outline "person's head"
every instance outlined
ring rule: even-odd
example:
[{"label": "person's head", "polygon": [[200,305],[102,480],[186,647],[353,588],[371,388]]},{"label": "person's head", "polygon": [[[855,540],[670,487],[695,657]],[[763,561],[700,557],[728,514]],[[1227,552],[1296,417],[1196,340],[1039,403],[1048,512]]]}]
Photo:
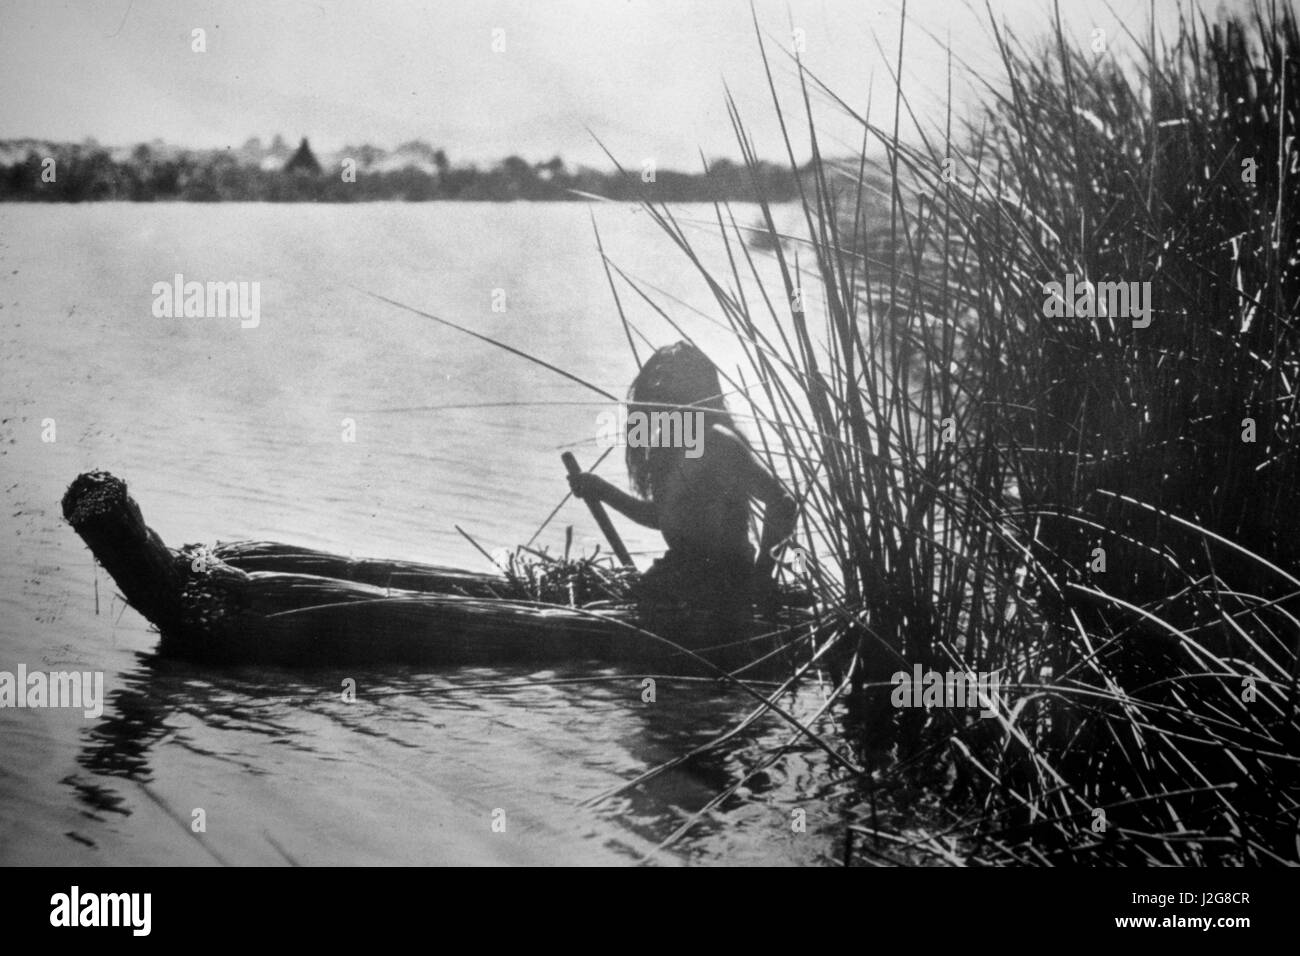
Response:
[{"label": "person's head", "polygon": [[633,428],[644,427],[633,413],[680,412],[682,420],[698,411],[699,437],[713,424],[718,423],[734,428],[723,398],[717,367],[695,345],[682,341],[658,349],[647,359],[629,389],[626,461],[632,485],[641,496],[652,496],[655,485],[682,455],[682,449],[670,447],[656,439],[650,446],[632,440]]}]

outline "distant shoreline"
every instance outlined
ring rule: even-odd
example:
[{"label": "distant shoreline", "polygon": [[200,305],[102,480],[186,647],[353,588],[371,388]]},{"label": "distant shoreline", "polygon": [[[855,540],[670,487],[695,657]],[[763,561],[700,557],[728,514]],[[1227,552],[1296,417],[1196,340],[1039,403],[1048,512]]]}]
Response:
[{"label": "distant shoreline", "polygon": [[[638,207],[646,200],[592,196],[575,196],[565,199],[477,199],[443,198],[412,200],[398,198],[345,201],[284,199],[280,200],[237,199],[211,201],[173,198],[146,200],[115,198],[76,200],[50,200],[19,198],[0,198],[0,204],[16,207],[95,205],[110,206],[129,206],[146,205],[169,206],[205,205],[252,206],[278,205],[293,206],[370,206],[440,204],[457,205],[574,205],[584,202],[598,202],[604,205]],[[741,205],[750,204],[757,205],[759,200],[746,198],[712,200],[698,199],[676,200],[655,198],[654,203],[664,202],[672,206],[711,206],[719,202]],[[797,198],[766,199],[774,208],[797,202]]]},{"label": "distant shoreline", "polygon": [[491,166],[453,165],[442,151],[420,142],[407,143],[393,152],[371,147],[346,148],[318,159],[305,139],[292,154],[279,139],[267,150],[254,139],[239,150],[185,150],[158,143],[111,149],[95,143],[73,144],[24,139],[0,141],[0,202],[311,202],[318,203],[466,201],[481,202],[537,201],[550,202],[590,201],[593,196],[609,201],[718,202],[790,201],[798,197],[798,184],[790,168],[762,162],[750,167],[724,159],[709,163],[708,172],[689,173],[657,168],[651,159],[642,160],[634,168],[606,172],[584,167],[568,168],[559,157],[535,164],[513,155]]}]

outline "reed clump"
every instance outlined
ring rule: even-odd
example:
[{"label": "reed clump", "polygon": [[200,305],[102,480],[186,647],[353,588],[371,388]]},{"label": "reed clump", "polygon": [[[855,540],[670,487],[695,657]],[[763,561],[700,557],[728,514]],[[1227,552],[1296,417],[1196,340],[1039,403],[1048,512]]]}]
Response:
[{"label": "reed clump", "polygon": [[[1300,164],[1300,36],[1290,12],[1260,5],[1243,19],[1185,19],[1174,37],[1130,37],[1139,53],[1127,61],[1097,52],[1056,23],[1040,48],[991,22],[1006,76],[983,80],[984,111],[957,127],[952,117],[900,134],[912,111],[904,89],[891,90],[900,120],[881,129],[796,62],[802,98],[797,118],[781,105],[762,33],[758,37],[800,195],[802,234],[781,236],[765,202],[758,243],[719,205],[715,219],[731,273],[711,273],[668,206],[645,204],[707,284],[747,359],[730,381],[756,422],[757,444],[801,496],[800,540],[815,556],[809,573],[852,685],[851,724],[877,769],[861,779],[867,790],[901,780],[947,790],[944,859],[983,863],[1294,864],[1300,816],[1300,731],[1296,687],[1300,629],[1300,445],[1297,441]],[[891,698],[892,676],[914,668],[997,673],[993,718],[949,707],[897,708]],[[864,136],[858,157],[825,159],[814,117],[822,101],[858,120]],[[758,155],[743,120],[729,103],[739,144],[753,167]],[[782,286],[762,287],[756,255],[774,256]],[[813,163],[795,162],[794,138],[811,145]],[[852,829],[880,837],[865,813]]]}]

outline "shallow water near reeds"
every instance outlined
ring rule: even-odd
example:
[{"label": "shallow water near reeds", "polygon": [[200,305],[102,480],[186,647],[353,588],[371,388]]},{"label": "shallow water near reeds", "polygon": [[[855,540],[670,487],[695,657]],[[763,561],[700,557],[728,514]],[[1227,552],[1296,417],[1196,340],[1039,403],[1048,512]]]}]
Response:
[{"label": "shallow water near reeds", "polygon": [[[0,669],[103,671],[106,701],[97,719],[76,710],[0,709],[0,864],[634,863],[792,735],[779,718],[765,717],[729,743],[632,791],[593,805],[591,799],[719,734],[751,710],[753,699],[710,682],[659,679],[654,704],[642,701],[642,675],[582,665],[540,672],[529,668],[320,670],[212,669],[157,657],[157,635],[122,599],[58,510],[64,488],[80,471],[97,466],[124,478],[148,521],[169,545],[256,537],[348,553],[490,569],[453,525],[459,525],[489,551],[527,541],[567,490],[558,454],[571,446],[585,466],[594,461],[599,396],[485,343],[358,293],[360,287],[427,310],[514,345],[622,396],[635,370],[583,205],[434,204],[349,206],[177,205],[0,206],[0,484],[3,488]],[[653,858],[659,862],[810,863],[839,858],[845,819],[824,755],[801,744]],[[642,211],[605,205],[594,210],[608,254],[633,275],[715,316],[704,284]],[[242,330],[237,319],[155,319],[153,283],[190,280],[260,282],[260,325]],[[569,502],[536,544],[562,551],[565,525],[574,525],[575,548],[591,551],[599,533],[580,503]],[[722,334],[669,300],[665,303],[722,365],[734,360]],[[656,346],[679,337],[624,288],[629,315]],[[661,542],[621,521],[628,545],[644,568]],[[810,681],[792,707],[811,715],[829,687]],[[726,263],[719,240],[696,233],[712,264]],[[356,703],[341,699],[345,679],[356,680]],[[791,828],[794,810],[806,811],[807,832]],[[754,209],[736,209],[742,226],[758,219]],[[683,215],[708,220],[713,210],[695,206]],[[600,472],[621,481],[614,455]],[[346,418],[355,424],[355,442],[342,441]]]}]

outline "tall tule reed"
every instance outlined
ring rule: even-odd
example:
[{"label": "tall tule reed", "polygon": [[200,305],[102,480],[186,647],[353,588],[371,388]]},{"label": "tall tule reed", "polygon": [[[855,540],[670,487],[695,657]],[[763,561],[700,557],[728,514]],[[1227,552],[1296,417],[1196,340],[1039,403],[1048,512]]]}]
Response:
[{"label": "tall tule reed", "polygon": [[[1059,17],[1041,50],[992,21],[1006,76],[985,81],[982,113],[955,130],[951,111],[938,130],[921,125],[896,81],[893,128],[880,129],[799,65],[799,130],[777,94],[764,35],[754,23],[807,231],[782,236],[765,201],[756,242],[725,206],[714,207],[731,272],[711,274],[671,209],[647,193],[644,205],[706,282],[747,360],[731,381],[757,423],[758,446],[801,496],[800,541],[816,555],[810,571],[849,675],[852,725],[877,769],[864,786],[903,780],[946,791],[945,861],[993,864],[1295,864],[1300,817],[1300,733],[1296,687],[1300,642],[1300,521],[1297,428],[1300,166],[1300,36],[1290,13],[1258,5],[1248,19],[1184,20],[1173,38],[1131,37],[1141,55],[1123,63],[1068,36]],[[891,707],[891,675],[922,668],[997,672],[1001,684],[988,719],[971,710]],[[1150,325],[1125,314],[1049,316],[1045,283],[1150,283]],[[860,155],[848,161],[824,158],[813,103],[847,112],[862,129]],[[760,168],[749,132],[729,99],[730,118],[749,168]],[[762,287],[756,256],[775,256],[782,287]],[[795,162],[795,137],[811,147],[811,163]],[[932,849],[940,833],[901,841]],[[884,836],[865,816],[850,829]],[[899,77],[905,36],[889,72]]]}]

